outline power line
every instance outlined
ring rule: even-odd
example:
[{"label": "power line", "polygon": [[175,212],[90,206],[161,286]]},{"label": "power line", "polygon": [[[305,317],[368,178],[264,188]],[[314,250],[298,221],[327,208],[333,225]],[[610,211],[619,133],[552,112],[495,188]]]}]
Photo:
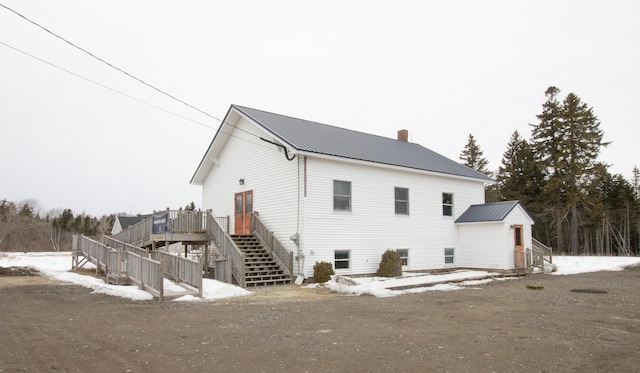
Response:
[{"label": "power line", "polygon": [[54,67],[67,73],[106,89],[154,108],[165,112],[180,118],[194,123],[210,129],[217,129],[213,127],[184,116],[163,108],[140,99],[103,84],[86,77],[48,61],[0,41],[0,44],[39,61],[48,65]]},{"label": "power line", "polygon": [[[0,3],[0,6],[10,11],[30,23],[40,28],[55,37],[59,39],[99,61],[152,89],[207,116],[218,121],[222,124],[226,124],[238,130],[246,133],[258,139],[262,140],[260,136],[240,128],[206,112],[150,84],[119,68],[79,46],[14,10]],[[157,109],[194,123],[211,129],[215,128],[152,104],[97,82],[40,58],[0,41],[1,44],[21,53],[80,78],[117,93]],[[220,130],[221,133],[247,141],[248,140]],[[255,145],[264,146],[264,143],[254,143]]]},{"label": "power line", "polygon": [[[36,60],[58,69],[79,78],[118,94],[149,106],[156,109],[167,113],[199,125],[209,129],[217,130],[216,128],[192,119],[150,103],[110,87],[55,64],[12,46],[4,42],[0,41],[0,45],[3,45],[15,51],[23,54]],[[230,133],[218,129],[219,132],[254,145],[266,148],[270,148],[262,142],[256,142],[246,138]],[[256,138],[260,139],[260,137],[248,131],[226,122],[222,122],[238,130],[246,133]]]},{"label": "power line", "polygon": [[0,6],[6,9],[27,21],[28,22],[40,28],[51,35],[65,42],[75,48],[87,54],[93,58],[122,73],[148,87],[153,89],[158,92],[197,111],[222,123],[222,120],[168,93],[150,84],[120,68],[99,57],[61,36],[14,10],[0,3]]}]

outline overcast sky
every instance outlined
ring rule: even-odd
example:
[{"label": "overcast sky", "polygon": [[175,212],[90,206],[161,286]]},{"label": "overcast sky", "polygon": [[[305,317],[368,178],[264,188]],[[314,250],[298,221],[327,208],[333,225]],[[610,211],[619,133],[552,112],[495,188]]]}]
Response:
[{"label": "overcast sky", "polygon": [[[527,140],[545,99],[544,92],[551,84],[561,89],[561,98],[572,91],[593,108],[611,145],[601,153],[600,160],[611,164],[610,172],[623,174],[628,180],[638,157],[640,77],[640,1],[223,1],[36,1],[0,0],[3,4],[118,67],[221,120],[232,103],[393,138],[401,127],[409,130],[411,140],[457,161],[469,134],[473,134],[493,169],[497,170],[511,134],[517,129]],[[0,199],[18,201],[29,198],[38,199],[44,209],[67,208],[95,215],[122,212],[137,214],[201,203],[201,187],[188,184],[219,125],[219,121],[176,102],[97,61],[0,6],[0,90]],[[136,99],[109,90],[12,49],[8,45]]]}]

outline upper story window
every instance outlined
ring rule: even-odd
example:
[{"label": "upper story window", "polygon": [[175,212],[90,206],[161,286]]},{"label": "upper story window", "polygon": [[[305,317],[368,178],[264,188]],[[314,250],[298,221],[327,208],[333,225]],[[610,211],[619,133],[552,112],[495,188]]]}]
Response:
[{"label": "upper story window", "polygon": [[395,214],[400,215],[409,215],[409,188],[403,188],[395,187]]},{"label": "upper story window", "polygon": [[347,181],[333,180],[333,211],[351,211],[351,182]]},{"label": "upper story window", "polygon": [[451,193],[442,193],[442,200],[443,216],[453,216],[453,194]]}]

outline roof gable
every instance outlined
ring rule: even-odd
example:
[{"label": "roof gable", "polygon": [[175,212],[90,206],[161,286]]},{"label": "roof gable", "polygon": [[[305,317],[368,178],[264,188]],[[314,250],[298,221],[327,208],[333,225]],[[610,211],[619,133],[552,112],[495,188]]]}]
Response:
[{"label": "roof gable", "polygon": [[492,181],[490,177],[441,155],[418,144],[407,142],[300,119],[235,105],[232,106],[238,110],[291,147],[299,151],[314,153],[415,169]]},{"label": "roof gable", "polygon": [[505,201],[503,202],[488,203],[482,204],[472,205],[454,222],[457,223],[488,222],[492,222],[503,221],[516,206],[520,206],[526,215],[533,221],[530,215],[525,208],[521,205],[519,201]]}]

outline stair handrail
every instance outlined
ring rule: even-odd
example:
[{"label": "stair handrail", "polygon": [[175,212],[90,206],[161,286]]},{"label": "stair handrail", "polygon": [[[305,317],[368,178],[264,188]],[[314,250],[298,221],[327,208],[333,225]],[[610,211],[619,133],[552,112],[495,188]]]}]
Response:
[{"label": "stair handrail", "polygon": [[231,261],[232,276],[236,279],[238,285],[244,288],[246,287],[245,258],[245,254],[239,249],[231,237],[220,225],[211,212],[207,212],[207,217],[206,221],[208,229],[209,235],[215,240],[217,247],[221,250],[223,255],[227,256]]},{"label": "stair handrail", "polygon": [[543,258],[543,260],[549,262],[547,263],[552,264],[552,248],[545,245],[538,240],[534,238],[532,238],[532,244],[534,248],[541,251]]},{"label": "stair handrail", "polygon": [[144,243],[150,239],[152,228],[153,214],[152,216],[141,221],[135,224],[130,226],[123,230],[111,236],[113,238],[120,241],[130,244],[134,244],[139,243],[139,246],[144,246]]},{"label": "stair handrail", "polygon": [[275,236],[264,224],[254,212],[251,216],[251,230],[260,240],[264,247],[268,249],[272,253],[274,257],[286,271],[290,277],[293,272],[293,253],[286,249]]}]

